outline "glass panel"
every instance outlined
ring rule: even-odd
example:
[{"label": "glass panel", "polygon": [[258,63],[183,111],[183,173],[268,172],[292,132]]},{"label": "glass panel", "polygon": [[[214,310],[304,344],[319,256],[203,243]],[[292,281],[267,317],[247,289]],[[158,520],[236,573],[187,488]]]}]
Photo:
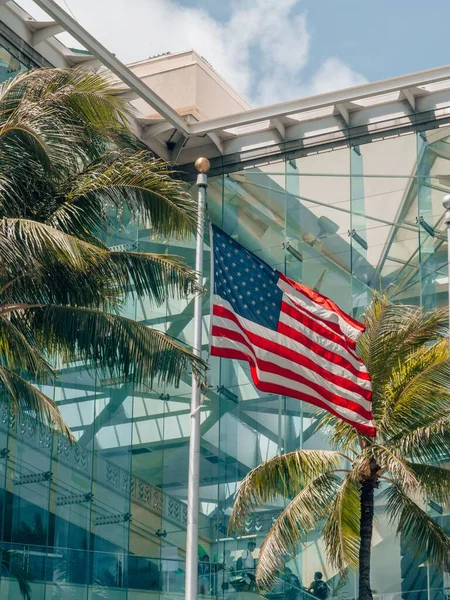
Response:
[{"label": "glass panel", "polygon": [[0,82],[6,81],[14,77],[22,72],[29,70],[29,68],[22,63],[7,50],[4,46],[0,45]]},{"label": "glass panel", "polygon": [[[79,364],[63,370],[55,387],[43,390],[55,399],[79,442],[72,446],[62,436],[53,438],[27,420],[17,424],[4,406],[0,415],[0,529],[3,544],[18,551],[16,558],[34,578],[32,599],[65,597],[124,599],[130,590],[178,595],[184,592],[191,376],[187,372],[178,389],[164,384],[149,386],[96,377]],[[446,305],[448,284],[447,245],[443,223],[442,196],[450,191],[448,164],[450,157],[450,128],[444,127],[296,158],[281,160],[210,179],[207,195],[210,219],[276,269],[336,300],[343,309],[359,318],[375,290],[390,286],[393,299],[429,307]],[[254,388],[247,363],[211,358],[207,390],[201,413],[202,427],[200,486],[199,593],[227,598],[236,591],[253,589],[251,561],[257,560],[263,539],[284,504],[278,501],[251,514],[238,536],[230,537],[227,530],[233,498],[240,481],[255,466],[274,455],[299,448],[324,449],[330,446],[324,434],[315,432],[317,417],[314,407],[289,398],[262,393]],[[396,539],[386,516],[383,489],[376,494],[376,523],[373,553],[373,584],[378,596],[412,598],[443,599],[443,585],[448,584],[449,573],[426,567],[422,557],[413,557],[406,539]],[[268,598],[289,598],[290,589],[311,584],[315,570],[322,570],[334,597],[356,598],[357,579],[351,574],[345,583],[327,561],[321,531],[318,527],[290,561]],[[122,312],[191,345],[193,336],[193,298],[170,299],[154,307],[146,298],[126,302]],[[104,240],[109,246],[181,255],[194,267],[195,240],[171,242],[153,237],[151,229],[138,229],[125,214],[113,238]],[[208,358],[209,294],[203,296],[203,357]],[[448,508],[429,504],[432,517],[448,526]],[[206,235],[204,285],[210,289],[210,247]],[[17,586],[1,581],[0,597],[17,598]],[[4,71],[16,65],[4,54]]]}]

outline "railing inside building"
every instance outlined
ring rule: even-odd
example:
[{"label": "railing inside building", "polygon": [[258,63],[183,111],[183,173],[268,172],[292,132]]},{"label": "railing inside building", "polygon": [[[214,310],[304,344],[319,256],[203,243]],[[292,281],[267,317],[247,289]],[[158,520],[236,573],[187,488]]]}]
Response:
[{"label": "railing inside building", "polygon": [[[122,553],[94,552],[55,547],[52,552],[45,552],[42,547],[13,544],[2,544],[3,549],[11,551],[10,562],[23,568],[33,586],[43,586],[52,588],[52,597],[64,598],[88,588],[103,598],[121,598],[120,591],[136,590],[178,597],[184,595],[185,575],[185,561],[168,559],[157,556],[139,556]],[[257,595],[254,579],[248,571],[240,571],[233,567],[219,563],[201,561],[199,568],[199,596],[222,598],[237,596],[241,592]],[[297,578],[283,574],[276,578],[273,588],[263,594],[269,600],[314,600],[315,596],[309,593]],[[441,587],[434,589],[421,589],[408,592],[394,591],[390,593],[378,594],[374,593],[374,600],[450,600],[450,588]],[[356,595],[335,591],[331,584],[328,600],[356,600]]]}]

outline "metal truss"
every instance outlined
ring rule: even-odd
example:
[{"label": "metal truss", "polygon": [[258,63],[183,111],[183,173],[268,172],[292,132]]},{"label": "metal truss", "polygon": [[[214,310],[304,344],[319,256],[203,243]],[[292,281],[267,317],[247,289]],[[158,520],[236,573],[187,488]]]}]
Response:
[{"label": "metal truss", "polygon": [[[213,160],[213,172],[231,168],[232,164],[272,160],[281,154],[297,151],[310,152],[349,143],[354,136],[371,135],[388,135],[431,120],[439,121],[450,117],[450,66],[441,67],[274,105],[243,111],[229,116],[191,123],[181,116],[90,34],[53,0],[34,0],[36,4],[48,14],[51,20],[44,22],[34,20],[13,1],[0,0],[0,19],[54,66],[72,66],[83,64],[90,68],[105,67],[117,76],[118,93],[124,94],[127,99],[140,98],[158,114],[154,119],[137,114],[134,120],[135,129],[145,143],[159,155],[183,165],[191,165],[200,154]],[[54,36],[63,31],[67,32],[87,50],[83,53],[68,49]]]}]

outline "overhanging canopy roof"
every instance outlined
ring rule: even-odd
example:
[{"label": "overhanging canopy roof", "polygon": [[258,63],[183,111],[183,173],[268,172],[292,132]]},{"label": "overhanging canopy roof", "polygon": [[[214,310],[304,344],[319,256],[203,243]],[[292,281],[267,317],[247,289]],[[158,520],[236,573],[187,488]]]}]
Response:
[{"label": "overhanging canopy roof", "polygon": [[[49,21],[37,21],[25,12],[14,1],[0,0],[0,19],[55,66],[69,66],[81,64],[94,68],[101,65],[113,72],[120,82],[117,87],[128,98],[141,98],[159,116],[149,118],[142,114],[136,114],[135,123],[137,132],[150,148],[163,157],[184,165],[194,162],[197,157],[203,155],[215,160],[212,167],[269,157],[291,150],[314,151],[326,145],[340,145],[356,135],[389,135],[390,131],[406,128],[421,121],[446,119],[450,116],[450,66],[442,67],[288,102],[244,111],[224,117],[193,123],[189,123],[144,83],[127,67],[103,46],[53,0],[34,0],[35,4],[48,14]],[[54,36],[66,31],[90,53],[84,54],[70,50]]]}]

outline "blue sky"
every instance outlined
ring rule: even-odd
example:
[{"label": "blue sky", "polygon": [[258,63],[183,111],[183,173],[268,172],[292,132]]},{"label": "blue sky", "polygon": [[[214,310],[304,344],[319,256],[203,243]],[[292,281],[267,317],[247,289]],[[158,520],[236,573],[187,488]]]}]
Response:
[{"label": "blue sky", "polygon": [[[298,2],[295,12],[301,13],[306,12],[308,24],[312,32],[311,57],[306,70],[311,73],[318,68],[321,61],[330,55],[336,55],[356,71],[362,73],[370,80],[375,80],[439,66],[450,63],[450,37],[449,33],[450,13],[450,2],[446,0],[379,0],[371,2],[367,0],[303,0]],[[180,4],[193,7],[203,6],[216,18],[221,21],[226,20],[230,17],[233,3],[229,0],[181,0]],[[267,18],[276,19],[275,9]]]},{"label": "blue sky", "polygon": [[[58,0],[65,9],[69,8],[80,22],[124,62],[136,61],[161,52],[195,49],[209,61],[223,77],[254,105],[274,103],[425,69],[450,63],[450,37],[448,31],[450,20],[450,0],[379,0],[371,2],[364,0],[112,0]],[[20,4],[29,4],[31,0],[18,0]]]}]

